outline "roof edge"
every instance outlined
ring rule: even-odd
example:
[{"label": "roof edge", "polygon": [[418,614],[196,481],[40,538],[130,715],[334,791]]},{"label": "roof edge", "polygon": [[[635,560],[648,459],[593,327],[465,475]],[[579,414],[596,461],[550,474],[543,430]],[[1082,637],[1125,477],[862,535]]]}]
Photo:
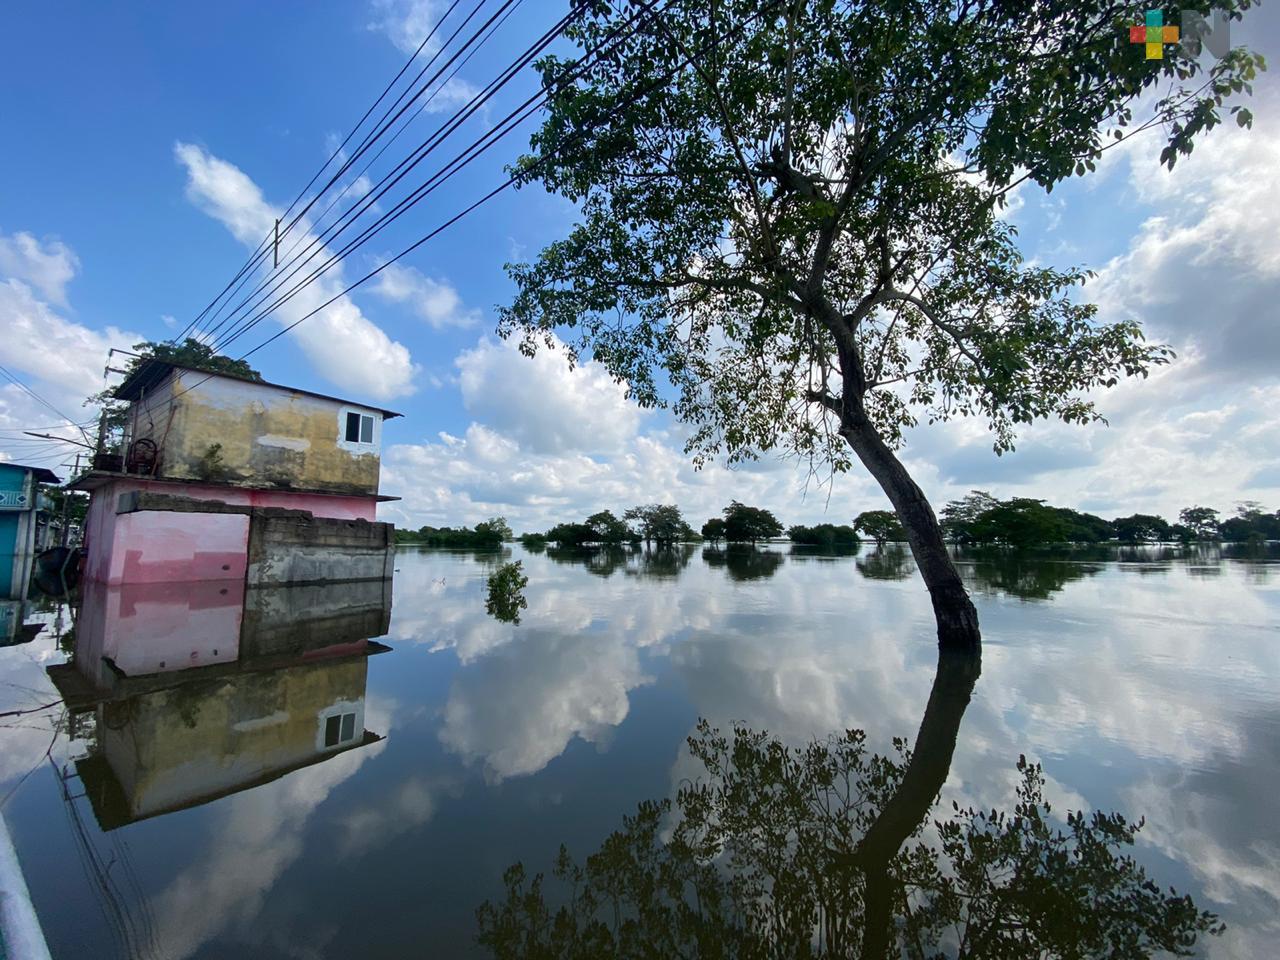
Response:
[{"label": "roof edge", "polygon": [[221,371],[213,371],[195,366],[148,358],[111,393],[114,398],[133,402],[140,398],[144,392],[161,383],[170,372],[178,370],[252,384],[377,411],[386,420],[404,416],[402,413],[352,399],[323,394],[319,392],[277,383],[263,379],[258,380]]}]

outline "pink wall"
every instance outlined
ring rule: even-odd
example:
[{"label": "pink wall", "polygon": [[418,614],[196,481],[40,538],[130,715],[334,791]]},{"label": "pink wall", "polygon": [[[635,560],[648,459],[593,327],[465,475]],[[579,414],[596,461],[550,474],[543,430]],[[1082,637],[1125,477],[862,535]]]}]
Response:
[{"label": "pink wall", "polygon": [[319,517],[376,520],[376,502],[372,498],[317,495],[130,478],[111,481],[93,491],[86,526],[84,579],[110,584],[245,579],[249,517],[241,514],[191,513],[152,511],[119,514],[115,513],[120,495],[135,491],[171,494],[209,501],[218,500],[231,505],[306,510]]},{"label": "pink wall", "polygon": [[99,583],[86,583],[77,632],[76,667],[98,686],[108,687],[101,658],[108,658],[127,675],[151,674],[233,661],[238,657],[245,589],[244,582],[223,580],[198,583],[156,583],[109,586]]}]

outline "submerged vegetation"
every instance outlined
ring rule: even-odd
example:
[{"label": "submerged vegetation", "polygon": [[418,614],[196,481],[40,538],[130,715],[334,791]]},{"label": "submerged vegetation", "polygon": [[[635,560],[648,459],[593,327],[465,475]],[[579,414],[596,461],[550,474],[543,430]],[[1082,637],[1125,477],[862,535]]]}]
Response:
[{"label": "submerged vegetation", "polygon": [[396,544],[419,544],[428,546],[462,548],[496,548],[512,538],[512,532],[504,517],[495,517],[477,524],[474,529],[466,527],[457,528],[424,526],[416,530],[396,529]]},{"label": "submerged vegetation", "polygon": [[[940,514],[940,526],[947,541],[956,545],[1022,548],[1067,544],[1130,544],[1168,542],[1221,542],[1245,543],[1280,540],[1280,511],[1270,513],[1254,500],[1238,503],[1235,515],[1221,520],[1221,511],[1204,505],[1181,509],[1177,524],[1157,515],[1139,514],[1108,519],[1069,508],[1051,506],[1043,500],[1018,497],[1002,500],[985,491],[976,491],[946,504]],[[580,522],[556,524],[544,533],[524,533],[517,539],[529,549],[540,550],[549,544],[562,548],[617,547],[644,543],[661,547],[692,542],[752,544],[779,538],[784,525],[770,511],[734,501],[722,511],[725,516],[708,519],[697,534],[684,519],[679,507],[672,505],[643,505],[627,509],[620,518],[608,510],[599,511]],[[856,548],[863,534],[880,546],[907,540],[904,529],[892,510],[871,510],[860,513],[851,524],[794,525],[786,529],[786,538],[794,544],[833,549]],[[450,547],[493,548],[514,538],[505,518],[495,517],[469,528],[431,527],[396,531],[397,543]]]},{"label": "submerged vegetation", "polygon": [[497,620],[516,624],[520,622],[519,612],[528,607],[523,592],[528,583],[528,577],[523,574],[521,561],[503,562],[487,579],[486,612]]}]

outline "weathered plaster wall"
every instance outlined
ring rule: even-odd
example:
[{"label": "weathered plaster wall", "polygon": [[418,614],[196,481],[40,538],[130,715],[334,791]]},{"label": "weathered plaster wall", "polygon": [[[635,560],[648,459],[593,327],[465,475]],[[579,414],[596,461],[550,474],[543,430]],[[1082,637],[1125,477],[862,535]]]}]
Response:
[{"label": "weathered plaster wall", "polygon": [[328,581],[350,581],[391,579],[394,571],[394,528],[389,524],[315,518],[311,520],[289,517],[255,516],[250,537],[247,577],[249,587],[291,583],[295,584]]},{"label": "weathered plaster wall", "polygon": [[[370,498],[257,490],[202,484],[176,483],[129,477],[109,481],[93,491],[85,525],[85,579],[117,584],[141,578],[144,583],[169,580],[226,579],[244,575],[247,543],[247,516],[233,522],[193,519],[189,525],[185,518],[206,516],[194,514],[117,514],[121,496],[135,492],[174,494],[208,502],[219,501],[236,507],[273,507],[307,511],[321,519],[374,521],[377,503]],[[240,559],[233,562],[226,554],[234,551]]]},{"label": "weathered plaster wall", "polygon": [[241,653],[245,660],[284,654],[307,654],[316,651],[329,651],[338,646],[357,648],[369,639],[385,635],[389,630],[392,590],[392,580],[365,580],[367,581],[252,588],[247,591],[241,633]]},{"label": "weathered plaster wall", "polygon": [[371,522],[376,519],[377,501],[368,496],[303,493],[280,490],[259,490],[215,484],[192,482],[179,483],[130,477],[112,480],[111,503],[117,503],[119,494],[136,491],[170,494],[206,501],[219,501],[232,506],[266,507],[308,511],[315,516],[346,520],[363,519]]},{"label": "weathered plaster wall", "polygon": [[132,819],[187,805],[230,791],[328,752],[323,743],[324,717],[336,709],[355,713],[356,743],[364,732],[364,701],[368,659],[357,657],[338,661],[325,661],[259,673],[238,674],[215,681],[199,681],[102,706],[104,723],[99,724],[102,751],[124,794]]},{"label": "weathered plaster wall", "polygon": [[107,657],[127,676],[147,675],[235,661],[239,654],[245,591],[244,582],[223,580],[193,583],[151,583],[110,586],[95,582],[85,583],[76,639],[76,666],[97,688],[109,689],[113,677],[102,662]]},{"label": "weathered plaster wall", "polygon": [[[138,424],[137,436],[151,436],[164,451],[158,476],[290,489],[319,490],[351,494],[376,495],[379,482],[382,415],[375,410],[238,380],[179,370],[165,383],[173,402],[157,391],[154,412],[134,418]],[[353,445],[344,440],[346,411],[373,416],[373,443]]]}]

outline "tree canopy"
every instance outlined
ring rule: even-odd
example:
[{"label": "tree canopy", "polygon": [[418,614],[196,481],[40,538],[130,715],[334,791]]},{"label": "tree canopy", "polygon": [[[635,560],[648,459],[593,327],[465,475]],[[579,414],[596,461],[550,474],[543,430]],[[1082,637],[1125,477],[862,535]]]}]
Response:
[{"label": "tree canopy", "polygon": [[853,526],[856,531],[863,533],[872,538],[878,545],[882,545],[891,540],[899,541],[905,538],[903,528],[898,518],[892,511],[879,510],[863,511],[855,518]]},{"label": "tree canopy", "polygon": [[779,536],[783,531],[783,526],[771,511],[763,508],[751,507],[734,500],[723,510],[725,526],[725,539],[732,542],[755,542]]},{"label": "tree canopy", "polygon": [[[643,406],[668,405],[692,427],[687,447],[697,464],[723,452],[730,462],[781,449],[846,470],[856,457],[880,483],[903,522],[933,600],[941,641],[977,642],[977,616],[946,553],[929,503],[893,452],[912,423],[972,415],[987,420],[997,452],[1012,448],[1017,426],[1048,416],[1083,424],[1099,419],[1089,392],[1169,361],[1169,349],[1146,343],[1135,321],[1100,322],[1093,305],[1076,301],[1087,270],[1027,263],[1000,209],[1013,186],[1027,180],[1045,188],[1093,169],[1104,148],[1153,125],[1168,136],[1161,159],[1170,166],[1219,121],[1231,97],[1246,91],[1262,61],[1239,47],[1207,68],[1183,56],[1151,61],[1127,38],[1135,7],[1112,0],[1047,5],[1039,2],[800,2],[672,0],[650,17],[602,3],[587,4],[567,32],[582,48],[605,52],[579,67],[558,56],[539,61],[550,110],[515,174],[577,203],[580,220],[530,262],[507,266],[518,290],[500,314],[500,332],[531,353],[558,333],[605,365]],[[1221,0],[1213,6],[1237,18],[1250,0]],[[1239,124],[1250,123],[1248,111],[1230,106]],[[1134,115],[1142,96],[1151,113]]]},{"label": "tree canopy", "polygon": [[665,545],[696,539],[696,535],[692,529],[684,520],[680,510],[677,506],[666,504],[637,505],[624,513],[624,519],[636,522],[639,536],[645,541]]}]

